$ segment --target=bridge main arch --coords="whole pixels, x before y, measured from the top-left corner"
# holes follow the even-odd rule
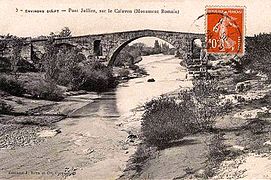
[[[192,47],[192,43],[194,39],[200,39],[204,42],[204,35],[202,34],[185,33],[179,32],[164,31],[152,30],[141,30],[143,31],[138,31],[126,32],[119,34],[114,34],[117,36],[111,37],[111,38],[116,41],[111,42],[110,47],[111,47],[107,54],[106,58],[109,66],[113,65],[115,61],[117,56],[124,47],[133,41],[140,38],[147,37],[153,37],[158,38],[167,42],[177,49],[176,50],[180,52],[181,56],[184,58],[186,58],[188,54],[191,54]]]
[[[157,36],[142,36],[144,37],[139,37],[131,39],[125,42],[111,50],[111,52],[109,54],[108,60],[109,58],[108,65],[110,66],[114,65],[114,63],[118,55],[124,47],[131,43],[132,42],[138,39],[148,37],[153,37],[164,41],[168,43],[173,46],[173,47],[177,49],[177,47],[176,47],[171,43],[164,39],[156,37]]]

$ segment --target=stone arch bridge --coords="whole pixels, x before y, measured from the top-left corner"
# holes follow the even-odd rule
[[[136,31],[130,31],[109,33],[92,35],[78,36],[70,37],[54,38],[56,43],[67,43],[81,48],[83,52],[86,56],[96,56],[100,57],[105,60],[108,65],[112,65],[117,55],[126,45],[135,40],[144,37],[155,37],[164,40],[174,46],[180,53],[182,57],[186,58],[189,53],[193,52],[193,46],[192,44],[194,39],[200,39],[204,42],[204,35],[202,34],[189,33],[179,32],[166,31],[156,30],[138,30]],[[41,49],[44,44],[49,38],[45,38],[43,39],[30,39],[28,53],[26,53],[27,58],[31,58],[33,54],[38,50],[36,49]]]

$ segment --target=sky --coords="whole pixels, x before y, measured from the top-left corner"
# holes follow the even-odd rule
[[[183,32],[195,32],[204,33],[204,18],[200,19],[193,24],[196,18],[205,13],[205,5],[219,5],[228,6],[233,5],[246,6],[246,35],[253,35],[262,32],[271,33],[271,0],[265,0],[260,1],[250,0],[191,0],[110,0],[32,0],[0,0],[0,34],[4,35],[9,33],[14,35],[26,37],[33,37],[41,35],[49,35],[50,32],[59,32],[62,28],[66,26],[70,28],[73,35],[83,35],[125,31],[146,29],[163,30]],[[129,14],[121,13],[73,13],[69,12],[61,13],[25,13],[25,10],[47,10],[64,9],[68,10],[69,8],[74,9],[89,8],[97,11],[102,9],[106,10],[110,9],[114,11],[116,9],[131,10],[135,9],[152,10],[160,10],[162,9],[179,11],[179,14],[137,14],[133,13]],[[18,12],[15,11],[17,7]]]

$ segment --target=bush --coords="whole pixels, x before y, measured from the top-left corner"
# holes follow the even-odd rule
[[[111,68],[104,65],[99,62],[95,61],[97,62],[94,62],[85,66],[85,67],[81,69],[80,79],[77,81],[81,84],[77,85],[79,88],[80,89],[91,91],[99,91],[97,92],[105,91],[116,86],[116,82],[114,76],[113,78],[113,73]]]
[[[0,90],[7,92],[12,95],[18,96],[22,96],[25,92],[25,90],[22,83],[18,80],[12,77],[9,77],[1,75],[0,78]]]
[[[27,93],[31,95],[31,97],[38,99],[42,99],[56,101],[62,100],[64,98],[63,91],[56,85],[57,84],[53,82],[49,82],[42,80],[37,81],[39,82],[35,82],[32,84],[27,86]]]
[[[148,72],[144,69],[146,68],[140,67],[136,69],[135,72],[140,74],[143,75],[148,75]]]
[[[131,72],[127,69],[121,69],[119,72],[119,76],[122,77],[128,77],[130,73]]]
[[[197,133],[197,132],[211,130],[213,123],[213,118],[220,112],[218,104],[217,92],[213,82],[206,82],[200,81],[196,82],[193,89],[189,91],[184,91],[180,93],[177,97],[168,97],[166,96],[151,100],[151,101],[145,104],[145,111],[143,115],[142,127],[142,131],[145,138],[146,143],[151,146],[163,147],[169,145],[172,141],[180,139],[190,134]]]
[[[146,112],[143,115],[142,130],[143,134],[146,139],[147,144],[156,146],[161,147],[168,145],[170,141],[180,139],[189,134],[193,133],[196,126],[196,118],[193,112],[193,108],[189,108],[194,105],[193,104],[191,97],[188,92],[183,94],[188,101],[182,101],[177,104],[174,98],[164,97],[159,98],[151,101],[145,105]]]
[[[198,119],[203,119],[206,121],[210,121],[209,124],[212,124],[212,118],[219,114],[223,113],[225,110],[225,108],[218,105],[219,103],[219,98],[221,90],[220,89],[217,81],[211,80],[198,80],[193,82],[193,87],[192,92],[193,96],[196,100],[195,102],[194,100],[195,106],[194,113],[196,113],[198,117]]]
[[[5,114],[9,113],[13,110],[12,106],[7,104],[5,101],[1,100],[0,101],[0,114]]]

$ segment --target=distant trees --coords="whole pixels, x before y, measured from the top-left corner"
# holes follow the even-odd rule
[[[174,54],[174,51],[172,51],[172,48],[170,48],[168,43],[164,42],[163,42],[160,44],[158,40],[155,40],[153,50],[153,54],[157,54],[161,53],[166,54]]]
[[[137,63],[136,59],[140,59],[140,56],[144,56],[162,53],[165,54],[169,54],[174,55],[175,53],[175,48],[170,48],[169,44],[165,42],[160,44],[158,40],[155,40],[154,45],[153,47],[149,47],[147,46],[143,43],[133,43],[135,44],[125,46],[120,52],[117,57],[115,61],[114,65],[117,66],[129,65]]]
[[[168,44],[166,43],[162,43],[161,50],[162,53],[165,54],[169,54],[170,48]]]
[[[140,51],[141,53],[146,47],[147,46],[143,43],[136,43],[132,45],[134,47]]]
[[[155,39],[154,46],[153,50],[155,54],[161,53],[161,47],[157,39],[156,41]]]

